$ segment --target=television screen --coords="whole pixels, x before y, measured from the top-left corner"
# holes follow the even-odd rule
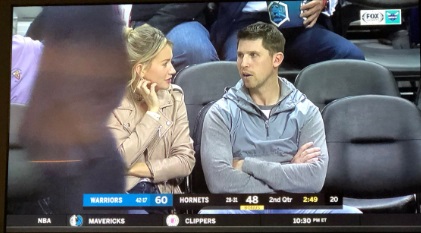
[[[397,231],[421,231],[421,224],[421,139],[420,86],[419,2],[415,1],[372,3],[368,1],[220,1],[206,2],[199,0],[184,1],[36,0],[2,0],[0,9],[2,77],[10,73],[11,79],[2,80],[0,93],[3,109],[1,113],[0,222],[5,232],[196,232]],[[322,48],[328,50],[337,45],[334,57]],[[269,30],[277,31],[265,38]],[[324,42],[333,40],[329,47]]]

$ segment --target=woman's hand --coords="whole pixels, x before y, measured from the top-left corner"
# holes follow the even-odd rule
[[[158,112],[159,108],[159,102],[156,91],[156,83],[151,83],[150,81],[143,79],[141,79],[138,84],[136,88],[136,89],[143,98],[144,99],[149,111],[154,112]]]

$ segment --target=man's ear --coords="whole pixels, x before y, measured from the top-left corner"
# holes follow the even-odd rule
[[[273,63],[274,67],[279,67],[283,61],[284,57],[284,54],[281,52],[277,52],[279,53],[275,53],[273,57]]]

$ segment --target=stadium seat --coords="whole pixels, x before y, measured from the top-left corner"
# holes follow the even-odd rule
[[[421,110],[421,80],[420,82],[420,87],[419,85],[416,99],[415,104],[417,105],[420,110]]]
[[[193,131],[196,117],[201,108],[213,100],[221,98],[224,92],[224,87],[230,87],[236,84],[240,79],[239,73],[237,69],[236,62],[230,61],[214,61],[205,63],[188,66],[177,73],[174,78],[173,83],[179,86],[183,89],[189,122],[190,131],[190,135],[193,136]]]
[[[278,76],[285,78],[293,84],[298,74],[301,70],[302,69],[298,67],[293,65],[293,64],[285,62],[283,62],[280,67],[278,71]]]
[[[207,189],[201,166],[199,139],[195,138],[194,133],[197,121],[196,119],[201,109],[209,103],[222,97],[226,88],[229,87],[234,86],[240,79],[239,73],[237,69],[236,62],[230,61],[214,61],[205,63],[189,66],[179,71],[174,78],[173,83],[180,86],[184,92],[185,100],[189,122],[190,134],[194,141],[196,164],[190,176],[185,181],[185,192],[190,193],[192,192],[197,193],[206,191]]]
[[[420,51],[419,47],[411,48],[408,33],[405,29],[411,24],[416,22],[405,21],[406,25],[360,25],[359,20],[359,10],[386,9],[401,9],[401,17],[404,22],[405,15],[410,8],[419,6],[419,0],[346,0],[351,4],[340,10],[342,28],[340,33],[344,35],[348,32],[361,32],[357,38],[347,34],[346,37],[351,40],[363,51],[367,61],[372,61],[380,64],[388,68],[393,74],[398,83],[398,85],[403,97],[413,101],[416,91],[416,83],[420,77]],[[397,32],[393,34],[395,39],[392,39],[391,44],[386,44],[380,41],[381,30],[386,31],[390,28],[395,28],[401,26],[404,33]],[[357,22],[352,29],[348,30],[346,28],[356,22]],[[401,41],[395,43],[402,44],[397,46],[393,46],[394,41]],[[363,39],[361,33],[366,35]],[[414,25],[416,28],[420,25]]]
[[[217,100],[214,100],[205,105],[199,112],[195,122],[195,126],[193,131],[194,147],[196,160],[196,164],[192,173],[192,177],[191,181],[192,187],[192,193],[198,193],[196,194],[205,193],[210,193],[204,175],[201,163],[201,141],[203,125],[205,117],[207,112],[210,108]]]
[[[361,60],[345,59],[332,60],[321,62],[307,66],[299,73],[295,81],[294,85],[310,99],[321,110],[327,104],[336,99],[349,96],[371,94],[396,96],[400,96],[399,89],[392,73],[386,68],[376,63]]]
[[[421,116],[419,111],[413,103],[403,98],[390,96],[374,95],[364,95],[342,98],[334,101],[326,106],[321,112],[325,125],[327,146],[329,155],[329,162],[326,180],[322,191],[326,193],[336,193],[344,195],[343,204],[356,207],[366,213],[414,213],[419,211],[415,194],[421,192]]]

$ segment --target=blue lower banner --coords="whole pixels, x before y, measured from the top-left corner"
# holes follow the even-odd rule
[[[83,207],[173,207],[173,194],[83,194]]]

